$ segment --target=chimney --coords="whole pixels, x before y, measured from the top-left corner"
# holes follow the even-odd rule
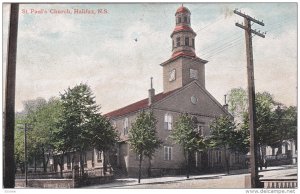
[[[155,91],[153,88],[152,80],[153,78],[152,77],[150,78],[151,82],[151,87],[148,91],[148,103],[149,107],[154,101]]]
[[[225,103],[223,106],[228,112],[228,106],[226,97],[228,96],[226,95],[224,95],[224,99]]]

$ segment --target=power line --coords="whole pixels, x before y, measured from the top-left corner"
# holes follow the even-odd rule
[[[228,45],[228,46],[223,48],[223,49],[218,51],[218,52],[213,53],[213,54],[206,57],[204,58],[209,59],[212,57],[220,54],[224,51],[228,51],[228,49],[229,49],[236,46],[241,45],[237,42],[241,41],[239,40],[234,44]]]
[[[205,26],[197,31],[195,32],[197,33],[203,30],[208,28],[217,23],[223,19],[226,19],[222,16],[219,17],[221,18],[216,21]]]
[[[201,50],[200,51],[201,54],[203,51],[207,51],[208,52],[204,52],[203,56],[207,55],[207,59],[217,55],[220,53],[221,53],[229,48],[231,48],[238,45],[232,44],[233,41],[235,43],[239,38],[235,38],[227,42],[220,44],[207,47]],[[292,22],[286,17],[279,21],[280,22],[273,23],[270,25],[267,26],[269,27],[266,32],[275,32],[281,29],[279,27],[284,23],[286,24],[285,20],[289,20],[288,24],[289,23]],[[234,34],[226,37],[226,38],[217,39],[215,42],[221,42],[235,36],[240,33],[238,32]],[[213,23],[208,25],[201,29],[202,31],[205,28],[214,24],[221,20],[223,18],[220,18],[220,19]],[[252,37],[255,37],[256,35],[257,34],[253,34]],[[250,25],[253,26],[254,22]],[[243,36],[238,36],[241,38]],[[271,30],[274,29],[276,30]]]
[[[231,45],[236,42],[240,40],[242,37],[243,36],[239,36],[229,41],[224,43],[219,46],[209,50],[209,51],[203,54],[204,55],[209,55],[213,53],[223,49],[224,48],[225,48],[230,45]]]
[[[232,35],[225,38],[218,39],[213,42],[219,43],[220,42],[226,42],[224,41],[229,40],[229,42],[235,39],[237,34],[239,33],[236,33]],[[199,51],[201,52],[208,51],[212,50],[220,45],[224,44],[226,43],[223,43],[219,44],[215,45],[217,44],[210,44],[213,46],[209,46]],[[240,34],[239,36],[241,36]],[[235,38],[232,38],[233,37]]]

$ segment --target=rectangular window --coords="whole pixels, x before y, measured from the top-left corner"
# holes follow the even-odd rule
[[[178,18],[178,23],[181,23],[181,17]]]
[[[185,45],[188,46],[189,46],[189,37],[186,37],[185,40]]]
[[[195,42],[193,38],[192,41],[192,47],[195,48]]]
[[[190,69],[190,78],[193,79],[198,79],[198,71],[193,69]]]
[[[185,15],[184,20],[184,22],[188,23],[187,22],[187,17]]]
[[[166,113],[164,119],[164,129],[167,130],[172,130],[172,115],[168,113]]]
[[[125,118],[124,123],[124,135],[127,135],[128,133],[128,127],[129,123],[128,118]]]
[[[180,37],[177,37],[176,40],[176,47],[179,47],[180,45]]]
[[[164,160],[172,160],[172,147],[166,146],[164,146]]]
[[[98,162],[102,162],[102,153],[103,152],[99,151],[97,153],[97,160]]]

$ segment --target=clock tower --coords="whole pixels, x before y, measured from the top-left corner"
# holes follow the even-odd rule
[[[204,66],[207,61],[200,58],[196,56],[195,51],[195,40],[196,34],[191,27],[191,13],[186,7],[182,6],[177,9],[175,15],[176,21],[176,25],[171,35],[172,43],[172,55],[170,59],[161,64],[163,67],[163,85],[164,93],[174,90],[183,86],[189,83],[194,80],[198,80],[202,87],[205,87],[205,66]]]

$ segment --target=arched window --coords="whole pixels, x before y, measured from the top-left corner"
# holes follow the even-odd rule
[[[164,117],[164,129],[168,130],[172,130],[172,119],[173,121],[172,116],[170,113],[166,113]]]

